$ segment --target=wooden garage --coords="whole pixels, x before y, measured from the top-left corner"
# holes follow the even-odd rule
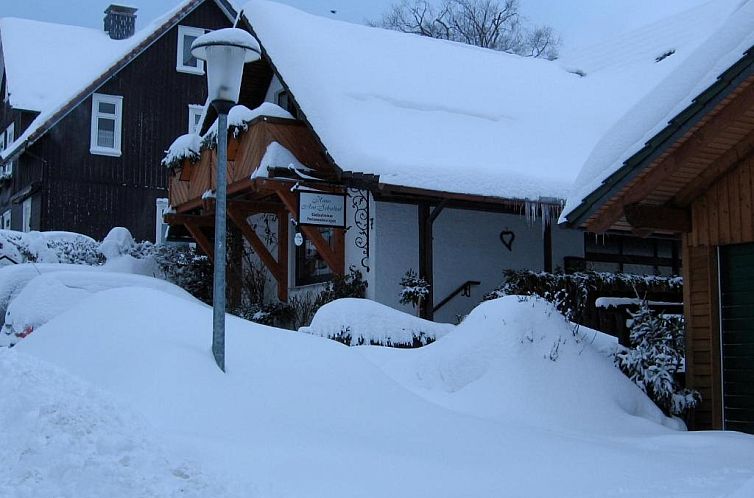
[[[679,103],[689,102],[682,111],[669,114],[658,124],[665,126],[602,180],[599,187],[569,208],[565,217],[571,226],[579,226],[593,232],[628,231],[644,236],[673,234],[682,240],[685,312],[687,331],[687,384],[701,392],[703,400],[693,416],[691,427],[697,429],[725,429],[754,433],[754,211],[752,207],[754,184],[754,55],[750,49],[741,56],[741,49],[734,53],[729,50],[706,59],[714,65],[729,60],[726,66],[703,67],[691,56],[691,63],[699,65],[698,74],[682,66],[679,70],[703,82],[706,74],[712,74],[705,91],[680,96]],[[680,108],[677,101],[669,110]]]

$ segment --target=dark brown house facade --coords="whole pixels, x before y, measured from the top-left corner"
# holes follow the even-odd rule
[[[658,134],[588,196],[567,217],[570,224],[595,232],[630,231],[646,236],[651,234],[674,235],[682,240],[687,355],[686,364],[687,384],[701,392],[702,402],[693,415],[692,427],[696,429],[723,429],[754,433],[754,210],[752,204],[754,193],[754,52],[750,49],[721,74]]]
[[[102,239],[112,226],[126,226],[138,240],[159,240],[162,235],[162,212],[167,206],[167,173],[160,163],[166,149],[176,134],[189,132],[201,119],[206,98],[206,86],[202,62],[191,57],[189,50],[192,40],[206,31],[231,26],[235,15],[229,3],[219,0],[186,0],[150,26],[134,34],[135,8],[112,6],[105,12],[105,29],[110,35],[103,37],[103,44],[119,39],[125,48],[99,73],[52,109],[27,109],[15,106],[7,86],[17,75],[0,60],[4,101],[0,108],[0,152],[4,149],[0,185],[0,228],[19,230],[67,230]],[[2,47],[3,53],[15,49],[6,42]],[[71,58],[86,58],[86,54],[71,54]]]

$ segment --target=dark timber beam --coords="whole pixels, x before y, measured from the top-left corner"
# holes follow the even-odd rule
[[[167,213],[163,218],[165,223],[171,225],[184,225],[191,224],[198,227],[214,227],[214,218],[213,216]]]
[[[283,272],[280,264],[276,261],[267,248],[246,220],[244,214],[232,208],[228,208],[228,215],[231,220],[240,230],[244,237],[249,243],[260,259],[270,272],[278,283],[279,288],[284,279]]]
[[[543,219],[542,221],[544,225],[543,228],[543,244],[544,262],[543,267],[545,272],[552,273],[553,269],[553,259],[552,236],[552,226],[549,220]]]
[[[628,223],[639,233],[644,233],[649,234],[656,231],[666,231],[678,233],[686,233],[691,232],[691,220],[689,212],[684,209],[659,206],[652,206],[636,204],[632,204],[624,206],[624,215]]]
[[[444,199],[435,208],[431,209],[429,204],[423,203],[418,205],[419,243],[419,276],[423,278],[428,284],[429,288],[429,292],[425,300],[421,304],[419,311],[420,317],[429,320],[434,320],[434,314],[433,249],[433,223],[448,204],[448,200]]]
[[[184,225],[189,233],[209,259],[214,262],[214,249],[213,245],[201,228],[201,227],[191,222],[186,222]]]

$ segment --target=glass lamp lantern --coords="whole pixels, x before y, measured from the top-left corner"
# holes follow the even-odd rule
[[[238,28],[225,28],[204,34],[198,38],[192,43],[191,52],[193,56],[206,62],[209,101],[216,105],[221,104],[231,105],[236,103],[239,97],[244,64],[255,61],[260,59],[261,50],[257,41],[247,32]]]

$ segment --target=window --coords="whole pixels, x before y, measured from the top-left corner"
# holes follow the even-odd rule
[[[200,105],[188,105],[188,133],[200,133],[200,124],[204,109],[204,107]]]
[[[116,156],[121,156],[122,108],[123,97],[100,94],[93,94],[92,101],[91,138],[90,152],[94,154]]]
[[[159,244],[164,242],[166,237],[168,225],[164,223],[164,215],[168,208],[169,204],[169,200],[166,198],[156,198],[156,232],[155,243]]]
[[[291,113],[295,118],[296,112],[295,107],[288,91],[283,90],[278,92],[276,98],[278,106],[286,110]]]
[[[2,139],[0,139],[0,151],[1,151],[10,146],[15,140],[15,136],[14,123],[11,123],[6,129]],[[0,170],[0,173],[8,175],[12,174],[13,170],[13,163],[14,162],[10,161],[4,164]]]
[[[296,247],[296,285],[305,285],[328,281],[332,276],[332,271],[321,256],[314,245],[306,236],[302,245]],[[319,230],[323,238],[332,246],[333,242],[334,228],[320,228]]]
[[[22,206],[22,232],[31,232],[31,224],[32,198],[28,198],[23,201]]]
[[[191,46],[194,40],[205,33],[204,29],[179,25],[178,30],[177,57],[177,62],[176,69],[181,72],[185,72],[195,74],[204,74],[204,61],[196,58],[191,54]]]
[[[6,210],[2,215],[2,217],[0,217],[0,228],[6,230],[10,230],[11,228],[11,210]]]

